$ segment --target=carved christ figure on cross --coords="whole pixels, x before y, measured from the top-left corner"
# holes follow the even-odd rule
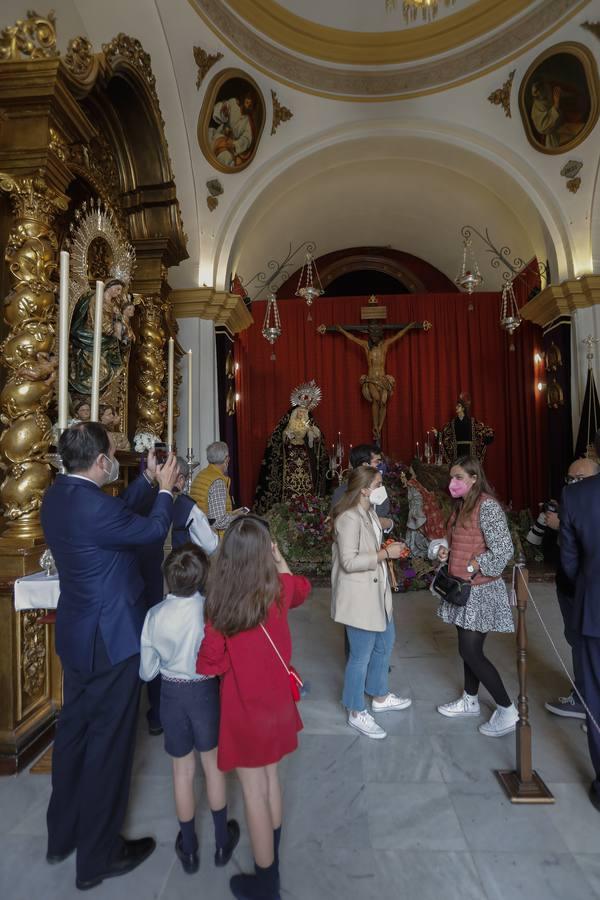
[[[322,334],[329,332],[338,332],[363,349],[367,358],[368,374],[361,376],[360,383],[363,396],[371,405],[373,426],[373,438],[379,444],[383,425],[386,417],[388,401],[395,389],[395,379],[385,372],[385,362],[389,347],[399,340],[410,330],[416,329],[428,331],[432,324],[426,321],[422,323],[412,322],[405,325],[384,325],[376,321],[369,321],[366,328],[368,339],[364,340],[351,333],[353,331],[364,331],[364,327],[338,325],[331,327],[319,326],[318,331]],[[385,330],[395,329],[400,328],[399,332],[384,340]]]

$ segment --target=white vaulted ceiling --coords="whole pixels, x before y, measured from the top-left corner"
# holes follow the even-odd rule
[[[319,254],[355,246],[387,246],[419,256],[454,279],[461,256],[460,226],[470,223],[523,258],[549,258],[556,281],[591,269],[593,218],[593,190],[600,154],[597,130],[572,155],[584,163],[581,191],[571,195],[559,171],[570,156],[547,157],[529,146],[518,111],[518,85],[541,49],[567,39],[599,49],[598,39],[581,27],[585,19],[600,20],[600,0],[459,0],[447,9],[441,0],[435,23],[405,26],[400,5],[388,14],[383,0],[116,0],[55,0],[61,50],[77,34],[87,34],[96,51],[120,32],[138,38],[151,57],[189,243],[190,260],[170,275],[174,288],[209,284],[223,290],[236,270],[247,278],[304,241],[315,239]],[[226,68],[242,69],[255,79],[266,101],[265,128],[253,163],[242,172],[218,173],[200,151],[197,136],[198,119],[212,79]],[[510,117],[487,99],[514,71]],[[210,54],[222,54],[198,87],[194,46]],[[491,268],[483,246],[474,243],[488,290],[499,286],[500,272]],[[0,25],[12,23],[23,14],[22,0],[3,0]],[[294,115],[272,132],[273,93]],[[224,189],[213,212],[207,207],[207,182],[218,177]],[[382,63],[381,53],[388,53],[393,61]]]

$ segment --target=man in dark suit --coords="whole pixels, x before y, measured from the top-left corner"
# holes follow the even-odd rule
[[[77,888],[86,889],[136,868],[155,849],[154,839],[124,840],[119,834],[126,812],[132,764],[140,686],[138,675],[141,631],[146,611],[144,585],[135,552],[139,546],[164,542],[172,519],[172,487],[178,475],[174,457],[158,468],[151,452],[147,466],[161,487],[147,518],[134,513],[152,489],[149,480],[142,475],[132,483],[124,499],[112,497],[102,491],[102,486],[116,480],[119,471],[112,442],[104,427],[97,423],[80,423],[64,431],[57,447],[67,474],[58,476],[45,495],[41,511],[42,526],[58,570],[60,587],[56,626],[56,647],[64,668],[64,703],[58,722],[53,754],[52,793],[48,810],[48,863],[60,862],[77,849]]]
[[[575,594],[571,625],[581,636],[581,664],[585,702],[589,710],[587,718],[589,751],[596,776],[590,787],[590,801],[600,813],[600,573],[600,474],[565,487],[562,495],[560,515],[560,545],[562,566],[568,578],[575,582]],[[600,451],[600,430],[596,435],[596,452]]]

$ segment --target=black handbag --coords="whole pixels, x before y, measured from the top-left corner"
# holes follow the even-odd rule
[[[438,571],[435,576],[432,585],[432,589],[437,593],[440,598],[457,606],[461,607],[465,606],[469,598],[472,585],[472,579],[474,575],[469,579],[465,580],[449,574],[448,565],[444,564]]]

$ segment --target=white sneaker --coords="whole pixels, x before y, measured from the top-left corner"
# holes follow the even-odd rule
[[[437,711],[441,714],[448,717],[480,716],[480,707],[477,695],[476,697],[463,692],[462,696],[456,700],[437,707]]]
[[[519,718],[518,712],[513,703],[508,708],[497,707],[488,722],[481,724],[478,729],[482,735],[493,737],[499,737],[514,732]]]
[[[348,724],[366,736],[373,739],[384,739],[388,734],[381,728],[367,710],[363,710],[354,716],[349,712],[348,719]]]
[[[402,710],[407,708],[411,705],[412,701],[410,698],[403,698],[399,697],[393,693],[388,693],[383,701],[372,700],[372,712],[380,712]]]

